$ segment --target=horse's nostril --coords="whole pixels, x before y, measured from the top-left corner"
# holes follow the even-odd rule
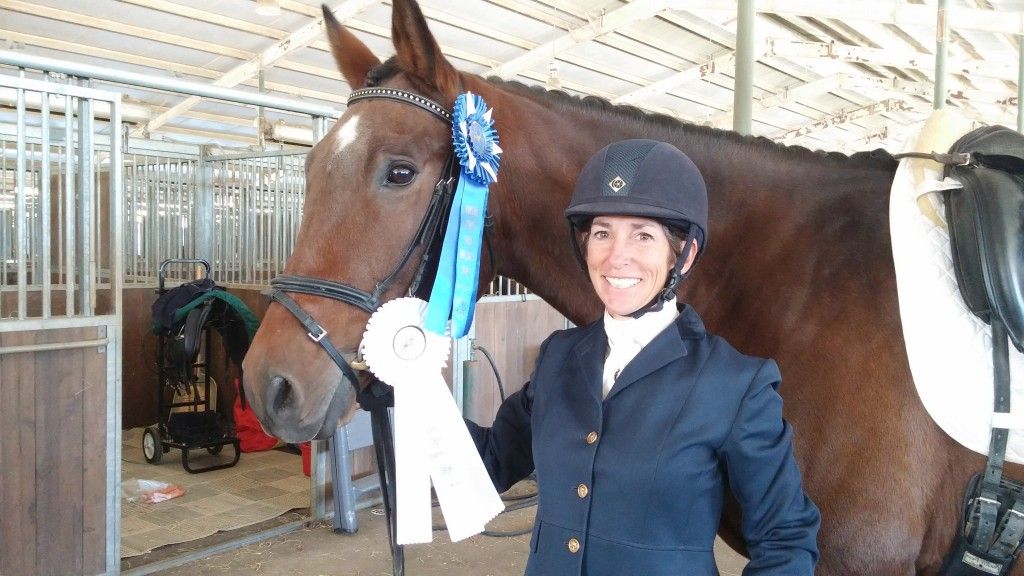
[[[276,376],[271,379],[266,391],[266,403],[271,413],[279,413],[293,403],[294,397],[292,387],[288,380],[280,376]]]

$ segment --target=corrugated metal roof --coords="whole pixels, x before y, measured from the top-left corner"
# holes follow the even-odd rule
[[[424,0],[420,4],[442,49],[459,69],[608,98],[693,122],[729,128],[732,124],[736,2],[729,0],[472,0],[458,1]],[[845,151],[897,146],[905,127],[923,120],[932,108],[937,2],[757,0],[753,133],[791,144]],[[320,19],[316,0],[278,0],[280,16],[260,16],[252,0],[0,0],[0,48],[106,67],[258,90],[258,69],[262,66],[264,92],[342,108],[349,88],[339,77],[322,33],[303,34]],[[951,24],[947,81],[949,104],[980,123],[1016,126],[1019,42],[1024,29],[1024,2],[1017,0],[950,0],[947,21]],[[163,119],[159,116],[184,100],[183,96],[142,89],[117,87],[133,105],[127,115],[141,134],[147,123],[150,137],[246,147],[259,142],[255,108],[205,100]],[[376,0],[329,1],[342,20],[382,58],[390,55],[390,4]],[[308,129],[309,120],[293,114],[267,112],[267,124]],[[284,41],[299,47],[276,59],[274,48]]]

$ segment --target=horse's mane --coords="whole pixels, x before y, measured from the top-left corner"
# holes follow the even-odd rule
[[[789,146],[778,143],[762,136],[747,136],[731,131],[686,122],[664,114],[646,111],[632,105],[614,104],[604,98],[593,96],[575,96],[560,90],[528,85],[512,80],[505,80],[494,76],[486,78],[487,82],[497,87],[541,102],[575,110],[600,113],[610,117],[646,125],[669,134],[682,130],[691,136],[711,142],[726,142],[767,151],[779,152],[794,160],[812,160],[834,165],[874,167],[885,166],[895,170],[897,161],[884,149],[855,153],[851,155],[833,151],[811,150],[802,146]],[[367,76],[367,86],[378,86],[402,71],[394,56],[370,70]]]

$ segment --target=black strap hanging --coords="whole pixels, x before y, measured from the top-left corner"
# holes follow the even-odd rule
[[[1024,533],[1024,486],[1002,475],[1009,429],[999,426],[1002,422],[996,419],[993,423],[988,458],[984,472],[975,476],[970,483],[964,499],[961,522],[954,548],[940,572],[941,576],[1004,576],[1011,569],[1019,553]],[[1009,413],[1011,409],[1008,338],[1006,329],[998,319],[992,322],[994,382],[994,411],[996,415]]]
[[[392,558],[394,576],[404,576],[404,546],[397,544],[397,519],[394,504],[396,500],[395,489],[395,462],[394,441],[389,410],[394,404],[394,396],[392,387],[373,377],[373,381],[357,394],[357,400],[362,408],[370,413],[373,439],[382,499],[388,531],[389,542]]]

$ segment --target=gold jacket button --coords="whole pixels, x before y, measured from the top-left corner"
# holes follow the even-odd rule
[[[570,553],[576,554],[580,549],[580,542],[575,538],[570,538],[567,543],[567,547]]]
[[[586,436],[585,440],[587,444],[594,444],[598,439],[598,434],[596,431],[592,431]]]
[[[580,483],[577,488],[577,493],[580,499],[585,498],[589,494],[589,490],[586,484]]]

